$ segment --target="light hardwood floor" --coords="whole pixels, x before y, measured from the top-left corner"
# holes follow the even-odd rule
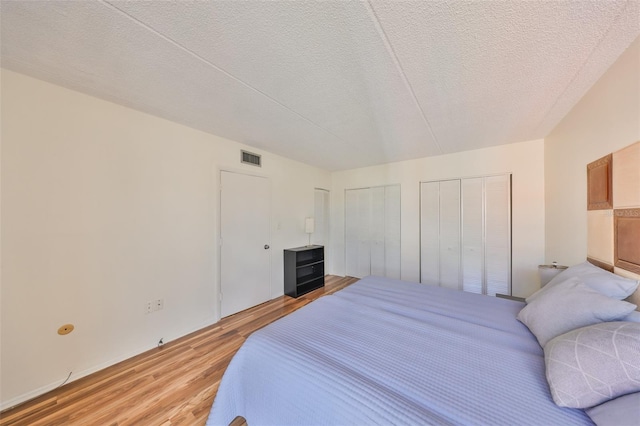
[[[223,374],[232,357],[250,333],[296,310],[323,295],[335,292],[355,282],[356,278],[327,276],[325,287],[314,291],[296,299],[284,296],[223,319],[216,324],[193,333],[88,376],[68,384],[12,409],[0,413],[0,426],[13,425],[204,425]]]

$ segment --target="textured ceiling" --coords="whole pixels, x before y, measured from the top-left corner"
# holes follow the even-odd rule
[[[0,5],[2,66],[10,69],[329,170],[339,170],[541,138],[546,136],[573,106],[640,33],[640,1],[432,1],[398,2],[393,1],[345,2],[274,1],[156,2],[87,1],[65,2],[3,1]]]

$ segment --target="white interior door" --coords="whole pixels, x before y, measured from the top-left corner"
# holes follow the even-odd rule
[[[440,181],[440,286],[453,289],[460,289],[460,198],[460,180]]]
[[[384,230],[385,234],[384,238],[385,252],[385,276],[390,278],[401,279],[401,189],[400,185],[392,185],[385,187],[385,205]]]
[[[220,221],[221,251],[220,273],[221,279],[221,317],[227,316],[269,300],[271,295],[270,245],[270,185],[267,178],[231,172],[221,171],[221,204]]]
[[[477,293],[492,295],[497,293],[510,294],[511,284],[511,175],[502,175],[421,183],[420,228],[421,264],[421,282]]]
[[[346,276],[356,276],[357,272],[357,264],[359,243],[358,228],[358,195],[356,190],[347,190],[345,193],[345,260]]]
[[[357,190],[357,196],[358,200],[357,207],[357,212],[358,221],[356,225],[358,232],[358,249],[356,277],[363,277],[371,274],[371,242],[370,238],[371,222],[371,217],[370,213],[371,207],[371,192],[367,189]]]
[[[371,198],[370,211],[371,224],[370,235],[371,246],[370,247],[370,274],[377,276],[385,276],[385,197],[385,187],[369,188]]]
[[[345,190],[346,208],[345,231],[346,263],[346,275],[360,278],[371,274],[370,227],[371,218],[370,209],[371,197],[369,189],[363,189]]]
[[[369,275],[374,275],[400,279],[401,257],[401,234],[400,230],[401,210],[400,185],[390,185],[377,187],[345,190],[345,206],[346,212],[345,221],[346,275],[360,278]]]
[[[462,231],[463,235],[462,239],[463,243],[462,252],[463,290],[470,292],[481,294],[483,293],[484,278],[484,238],[483,234],[484,212],[483,202],[484,178],[470,178],[462,180]]]
[[[432,284],[439,285],[440,279],[440,251],[439,247],[440,219],[439,182],[426,182],[421,183],[420,208],[420,236],[421,258],[421,277],[420,282],[427,284]]]
[[[511,241],[510,184],[511,179],[510,175],[488,177],[485,179],[486,207],[485,231],[486,235],[485,263],[486,273],[486,294],[493,295],[497,293],[511,294]]]

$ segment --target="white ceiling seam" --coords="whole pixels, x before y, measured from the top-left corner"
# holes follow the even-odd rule
[[[1,61],[5,68],[157,116],[269,152],[332,171],[349,169],[544,138],[640,34],[640,3],[636,0],[561,2],[484,2],[457,0],[436,2],[371,0],[365,2],[263,1],[129,2],[92,0],[79,2],[0,1]]]
[[[393,77],[399,84],[391,83],[386,74],[385,81],[378,77],[371,81],[370,75],[381,62],[371,62],[370,52],[378,51],[386,56],[385,61],[391,64],[391,60],[370,20],[364,12],[362,3],[269,3],[266,9],[257,9],[250,3],[225,3],[225,8],[219,9],[220,3],[205,3],[197,16],[187,18],[206,21],[208,25],[186,30],[178,28],[173,23],[191,12],[181,4],[166,7],[158,14],[158,7],[148,7],[143,4],[126,2],[117,4],[132,15],[181,44],[187,44],[201,56],[215,59],[216,66],[221,61],[226,64],[223,69],[251,86],[267,89],[261,90],[303,116],[314,116],[324,120],[324,127],[332,126],[332,133],[341,137],[341,145],[334,147],[342,151],[351,150],[347,158],[363,161],[377,157],[376,163],[386,162],[384,158],[395,158],[407,146],[405,138],[397,136],[409,129],[411,138],[424,146],[424,140],[432,139],[425,127],[426,137],[419,137],[414,122],[398,128],[405,121],[414,119],[423,123],[418,111],[410,101],[410,96],[399,77]],[[281,67],[272,62],[272,55],[295,61],[299,55],[314,66]],[[214,34],[214,39],[223,37],[222,44],[201,37],[202,31],[209,31],[212,25],[227,29],[222,36]],[[391,144],[375,143],[390,126],[396,126],[395,138],[387,137]],[[363,103],[361,98],[384,93],[385,106],[379,103]],[[251,72],[253,58],[261,58],[260,68],[264,63],[267,67],[258,74]],[[265,23],[281,20],[284,15],[288,25],[273,28]],[[305,86],[295,86],[300,77],[312,77]],[[271,46],[260,45],[257,40],[263,38],[266,31]],[[335,73],[328,79],[317,71],[325,68]],[[427,151],[422,147],[422,156],[439,154],[437,148]],[[400,92],[407,92],[401,105],[391,99],[400,96]],[[309,32],[324,37],[321,44],[314,38],[310,38]],[[353,75],[354,66],[362,68],[364,74]],[[280,75],[287,88],[274,83]],[[351,39],[358,40],[356,45],[343,43]],[[270,56],[263,55],[262,50],[270,50]],[[310,4],[314,7],[310,15],[307,10]],[[238,51],[244,55],[238,63]],[[329,87],[328,92],[316,88]],[[248,23],[239,27],[238,21]],[[388,110],[380,114],[380,107]],[[390,120],[394,110],[397,116]],[[391,68],[385,64],[384,72]],[[406,143],[395,143],[397,139]],[[389,91],[390,84],[395,87]]]
[[[337,138],[341,138],[337,135],[319,125],[312,120],[295,111],[257,88],[238,78],[224,69],[209,61],[188,48],[184,46],[141,21],[122,10],[108,0],[97,0],[102,4],[113,9],[127,18],[168,42],[183,50],[194,57],[224,74],[228,77],[235,80],[241,84],[263,96],[282,107],[297,115],[311,124]]]
[[[327,142],[327,135],[302,119],[234,80],[230,79],[186,52],[156,36],[133,21],[100,3],[94,2],[64,3],[52,2],[2,3],[2,55],[4,67],[19,72],[183,124],[197,129],[282,155],[287,156],[290,146],[278,147],[270,141],[296,142],[310,138],[317,150],[297,160],[310,163],[316,160],[328,168],[332,165],[328,161],[341,161],[322,151],[321,144]],[[247,97],[250,93],[253,97],[250,103]]]
[[[434,142],[438,149],[440,154],[444,154],[442,148],[438,141],[437,137],[434,133],[431,124],[422,107],[409,80],[408,79],[400,61],[388,38],[386,33],[379,20],[371,2],[368,0],[365,3],[371,19],[376,29],[392,60],[397,67],[400,74],[410,93],[412,98],[416,105],[432,137]]]
[[[640,0],[628,0],[622,11],[618,16],[615,25],[610,26],[606,34],[591,53],[592,58],[597,57],[598,59],[585,64],[581,69],[581,74],[576,76],[571,85],[567,85],[564,91],[566,93],[576,93],[563,97],[559,97],[554,104],[554,108],[549,108],[546,120],[538,126],[543,130],[551,131],[559,119],[547,118],[556,115],[562,117],[573,108],[591,86],[592,82],[598,81],[608,68],[619,56],[640,34]]]
[[[519,140],[543,138],[571,108],[557,109],[541,131],[538,124],[575,74],[593,48],[611,25],[626,2],[433,2],[392,2],[372,0],[377,14],[405,70],[443,148],[452,152],[465,149],[471,139],[478,148]],[[612,57],[601,54],[595,64],[588,63],[588,70],[601,63],[608,67],[638,34],[638,30],[627,28],[619,33],[611,46]],[[562,104],[573,105],[597,79],[597,74],[583,75],[578,79],[585,82],[584,90],[567,92]]]
[[[559,93],[556,99],[548,110],[546,115],[539,122],[538,126],[542,126],[545,120],[554,109],[559,101],[572,86],[578,77],[583,71],[585,67],[592,59],[592,57],[598,50],[606,39],[613,29],[618,27],[619,22],[625,17],[634,15],[638,17],[638,22],[640,25],[640,16],[638,13],[640,10],[640,2],[637,0],[628,0],[625,6],[621,9],[616,18],[610,25],[603,38],[601,38],[597,45],[594,46],[590,54],[585,59],[582,64],[577,70],[569,83],[561,93]]]

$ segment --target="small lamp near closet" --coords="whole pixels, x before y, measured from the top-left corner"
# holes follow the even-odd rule
[[[315,222],[313,217],[307,217],[305,220],[305,233],[307,233],[309,238],[307,247],[308,246],[309,248],[311,245],[311,234],[313,234],[315,230]]]
[[[542,288],[549,282],[557,275],[564,270],[567,269],[567,266],[558,265],[557,261],[552,263],[551,265],[539,265],[538,269],[541,286]]]

